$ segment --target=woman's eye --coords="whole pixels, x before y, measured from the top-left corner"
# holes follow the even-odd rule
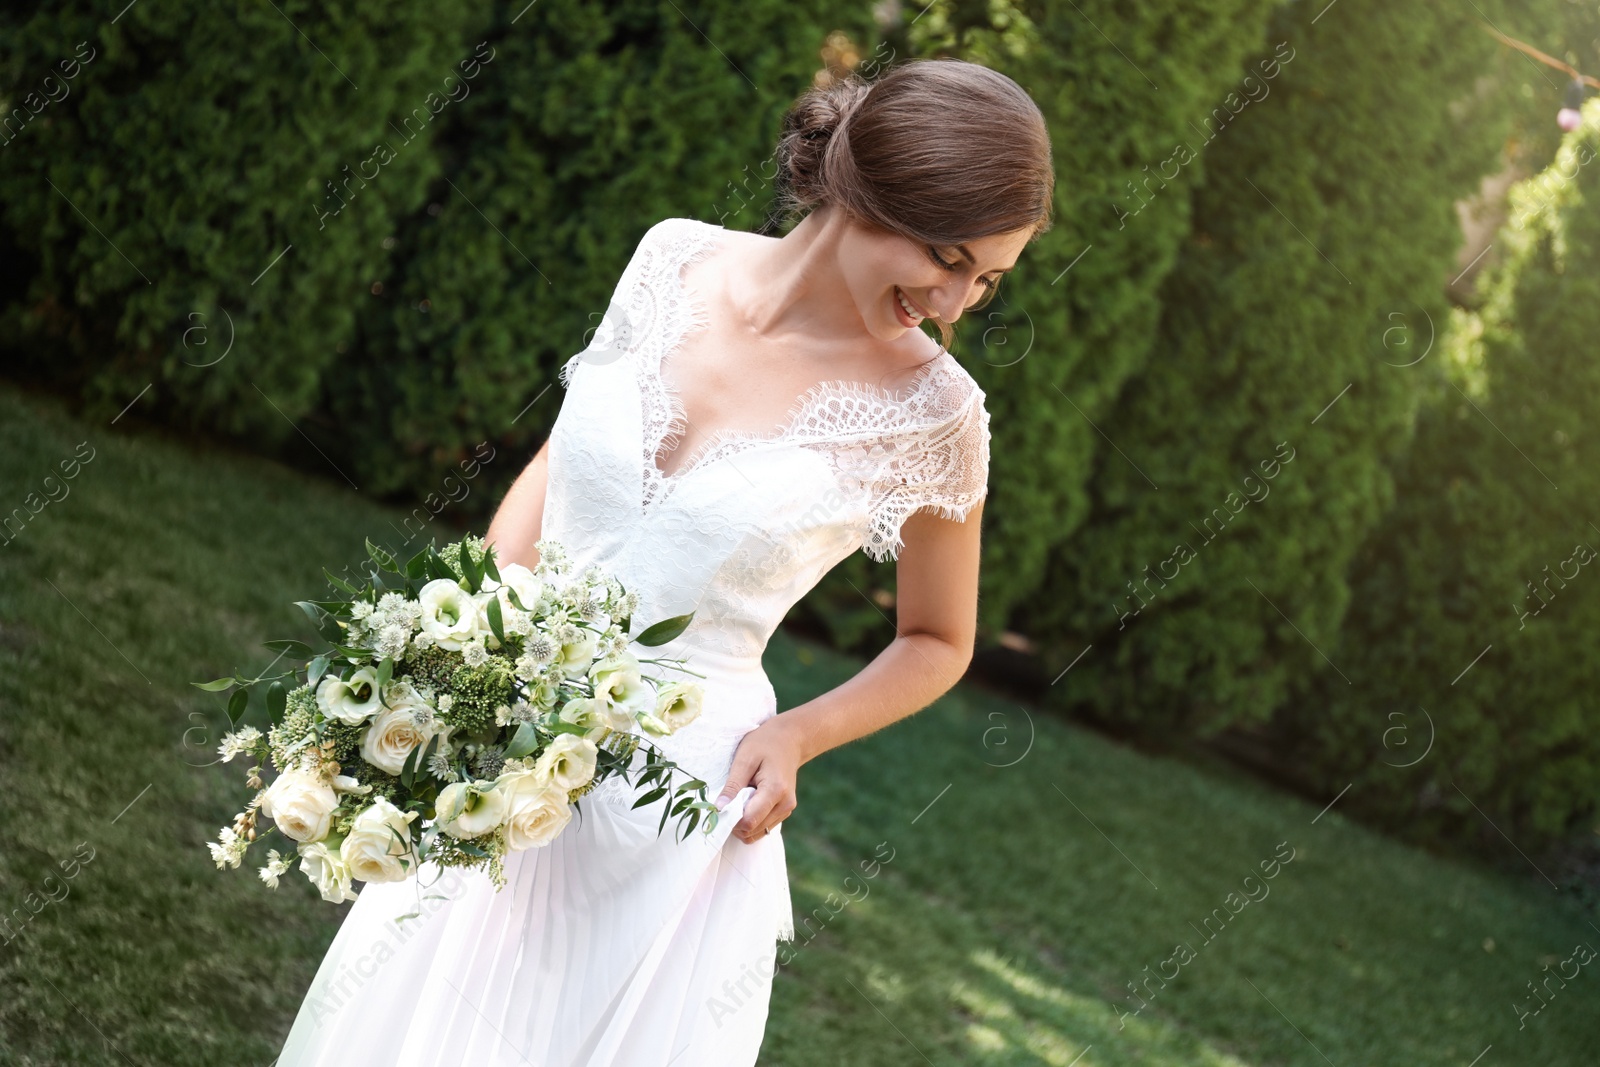
[[[931,258],[943,268],[952,271],[958,268],[959,264],[946,261],[938,254],[933,245],[927,246]]]

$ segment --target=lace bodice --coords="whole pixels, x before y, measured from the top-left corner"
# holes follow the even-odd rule
[[[989,433],[983,391],[947,352],[932,359],[905,388],[892,392],[857,382],[821,382],[796,400],[783,427],[773,433],[716,432],[670,475],[659,470],[655,457],[685,425],[682,404],[661,377],[663,358],[706,319],[704,310],[682,282],[684,266],[718,246],[724,227],[691,219],[672,217],[647,230],[621,277],[605,317],[586,348],[568,360],[560,375],[568,391],[551,435],[543,535],[563,543],[577,562],[605,567],[641,598],[636,618],[643,623],[694,611],[694,622],[675,644],[757,660],[784,613],[836,564],[858,548],[879,561],[898,556],[904,519],[920,509],[961,520],[986,493]]]

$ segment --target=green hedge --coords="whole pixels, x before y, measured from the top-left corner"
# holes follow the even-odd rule
[[[867,14],[842,3],[716,2],[677,7],[652,3],[452,4],[438,10],[399,4],[137,4],[113,24],[81,3],[40,10],[8,27],[2,99],[8,112],[83,41],[95,52],[60,103],[49,106],[0,149],[0,248],[11,250],[17,287],[0,313],[0,341],[13,368],[79,392],[109,417],[139,396],[132,416],[225,433],[256,447],[294,455],[369,492],[421,498],[486,439],[533,450],[553,419],[559,388],[518,419],[593,325],[640,233],[666,214],[708,215],[731,181],[768,154],[783,109],[811,78],[825,34],[838,26],[858,31]]]
[[[1326,647],[1353,684],[1325,684],[1304,704],[1284,709],[1282,727],[1296,738],[1296,757],[1330,794],[1354,783],[1343,805],[1408,835],[1476,841],[1505,850],[1501,831],[1528,848],[1582,826],[1600,807],[1600,663],[1593,650],[1600,622],[1600,367],[1600,103],[1590,102],[1586,126],[1572,134],[1548,172],[1513,188],[1511,219],[1497,236],[1478,311],[1457,313],[1429,366],[1434,389],[1419,418],[1415,445],[1399,470],[1397,504],[1352,566],[1352,607],[1344,632]]]
[[[21,94],[85,42],[96,54],[72,82],[72,94],[28,122],[0,151],[0,200],[10,241],[33,267],[25,289],[0,319],[12,361],[83,392],[109,418],[143,393],[133,416],[223,431],[259,444],[299,438],[293,425],[321,395],[324,374],[354,333],[364,291],[385,271],[394,218],[419,208],[441,172],[430,96],[459,83],[486,22],[486,6],[283,2],[274,4],[176,2],[133,5],[114,22],[98,4],[48,5],[6,31],[5,114],[27,101]],[[377,144],[399,140],[393,126],[420,107],[419,136],[384,165],[369,162]],[[332,184],[349,181],[349,206],[331,218],[318,217]],[[365,189],[350,173],[376,173]]]
[[[1023,631],[1047,638],[1057,671],[1077,662],[1049,692],[1057,702],[1154,736],[1210,732],[1264,721],[1317,678],[1343,667],[1323,655],[1336,641],[1352,595],[1346,576],[1352,555],[1394,497],[1389,467],[1405,452],[1421,390],[1384,343],[1448,317],[1445,291],[1461,236],[1452,205],[1497,166],[1511,117],[1492,78],[1497,45],[1471,16],[1444,5],[1345,0],[1336,6],[1296,5],[1280,11],[1258,56],[1283,60],[1269,96],[1249,105],[1208,144],[1204,181],[1193,191],[1195,224],[1161,293],[1161,316],[1152,358],[1097,422],[1105,435],[1089,471],[1090,518],[1052,565],[1040,590],[1019,610]]]

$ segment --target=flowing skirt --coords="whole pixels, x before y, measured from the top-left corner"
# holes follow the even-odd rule
[[[731,834],[755,788],[748,785],[729,801],[710,835],[700,826],[679,842],[674,818],[658,833],[662,801],[631,810],[635,790],[614,778],[580,799],[580,813],[551,844],[505,857],[506,886],[497,893],[486,875],[424,865],[406,882],[364,884],[323,960],[276,1063],[278,1067],[513,1067],[752,1067],[764,1034],[779,938],[793,938],[792,918],[781,828],[749,845]],[[757,669],[713,670],[707,681],[702,717],[658,745],[690,773],[706,780],[708,801],[719,795],[740,737],[775,712],[771,686]]]

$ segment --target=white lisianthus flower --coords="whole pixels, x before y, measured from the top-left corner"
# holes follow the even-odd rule
[[[570,633],[563,635],[571,639],[562,643],[556,661],[562,671],[569,677],[581,677],[589,671],[598,651],[597,635],[592,631],[569,625]]]
[[[547,674],[538,679],[533,685],[526,690],[526,695],[529,702],[542,712],[553,711],[561,694],[559,676]]]
[[[480,591],[497,595],[501,601],[502,612],[508,612],[518,610],[506,593],[507,589],[513,591],[522,604],[522,610],[533,612],[545,590],[543,584],[531,570],[521,564],[511,563],[497,563],[500,581],[485,576]]]
[[[356,896],[351,887],[351,874],[338,852],[331,848],[327,841],[303,842],[297,848],[301,861],[301,870],[318,890],[324,900],[333,903],[355,900]]]
[[[428,636],[433,644],[448,651],[459,651],[476,636],[488,630],[478,603],[454,579],[440,578],[429,582],[421,588],[418,599],[421,609],[420,621],[422,633]]]
[[[414,861],[409,825],[418,815],[417,811],[403,812],[385,797],[379,797],[355,818],[350,832],[340,846],[340,857],[354,879],[371,883],[404,881]]]
[[[674,733],[699,717],[703,707],[703,688],[696,683],[674,682],[662,686],[658,692],[654,713],[642,716],[640,722],[648,732],[658,736]]]
[[[274,820],[279,830],[292,839],[304,843],[319,841],[328,834],[338,799],[334,789],[318,776],[300,769],[292,769],[282,773],[263,793],[259,806],[261,812]]]
[[[507,795],[495,787],[495,783],[479,779],[472,783],[456,782],[444,787],[436,801],[437,823],[443,831],[457,838],[471,838],[481,836],[494,830],[502,823],[507,810]]]
[[[380,708],[381,700],[375,671],[369,667],[363,667],[352,673],[347,680],[330,675],[322,679],[316,692],[317,702],[325,717],[352,725],[359,724]]]
[[[603,699],[578,697],[568,701],[561,709],[559,716],[562,720],[582,728],[585,736],[593,740],[599,740],[608,732],[622,733],[631,731],[636,720],[626,709],[609,703]]]
[[[500,777],[499,782],[508,799],[505,836],[507,847],[513,852],[546,845],[558,835],[573,817],[566,792],[542,780],[537,772],[522,771]]]
[[[426,704],[414,687],[408,684],[398,684],[389,688],[389,705],[381,709],[362,735],[359,754],[370,764],[392,775],[400,775],[407,758],[413,750],[426,745],[435,734],[447,734],[449,728],[434,718],[433,709]]]
[[[630,653],[597,661],[589,672],[594,688],[594,696],[625,712],[629,720],[636,719],[639,714],[649,711],[654,703],[653,694],[641,675],[639,662]],[[623,729],[628,727],[613,727]]]
[[[540,755],[534,765],[533,772],[538,779],[553,786],[566,794],[589,783],[595,775],[598,749],[594,742],[585,737],[569,733],[560,733]]]

